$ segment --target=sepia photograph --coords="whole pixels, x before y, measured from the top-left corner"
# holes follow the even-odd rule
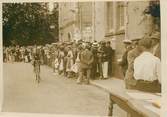
[[[161,85],[162,81],[161,74],[161,25],[160,0],[134,1],[114,1],[87,1],[81,2],[77,1],[63,2],[24,2],[2,3],[2,15],[3,71],[3,97],[2,112],[21,113],[58,114],[63,115],[86,116],[91,116],[130,117],[160,117],[161,113],[161,105],[160,101],[162,96]]]

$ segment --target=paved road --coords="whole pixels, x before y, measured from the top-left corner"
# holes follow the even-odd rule
[[[4,63],[4,72],[3,70],[4,76],[4,101],[2,111],[13,112],[21,112],[40,113],[69,114],[92,115],[107,115],[108,101],[108,94],[91,85],[77,85],[74,79],[68,79],[58,75],[53,74],[51,69],[46,66],[42,66],[41,71],[42,82],[38,85],[35,81],[33,76],[33,72],[31,64],[25,63]]]

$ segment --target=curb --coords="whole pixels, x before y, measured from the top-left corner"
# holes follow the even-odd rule
[[[106,91],[104,92],[110,93],[109,89],[108,89],[104,87],[99,84],[92,81],[90,81],[90,83],[91,85],[96,87],[100,89],[101,90]]]

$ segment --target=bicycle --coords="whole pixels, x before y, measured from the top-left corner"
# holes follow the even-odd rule
[[[35,76],[36,79],[34,79],[38,82],[36,83],[40,83],[41,78],[40,77],[40,60],[36,57],[34,57],[34,59],[33,63]]]

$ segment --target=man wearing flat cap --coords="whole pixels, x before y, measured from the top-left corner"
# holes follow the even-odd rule
[[[160,43],[160,32],[156,32],[154,33],[150,36],[150,37],[152,41],[152,51],[153,55],[159,58],[161,58],[161,54]]]

